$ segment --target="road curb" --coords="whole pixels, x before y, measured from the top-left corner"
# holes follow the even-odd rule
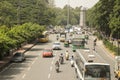
[[[10,60],[12,57],[11,55],[11,57],[8,62],[7,62],[1,66],[0,67],[0,73],[3,69],[4,71],[4,68],[8,66],[10,64]],[[34,43],[32,43],[34,44],[22,52],[23,53],[27,52],[29,50],[38,43],[36,42]],[[18,50],[14,52],[13,54],[14,56],[14,53],[18,51]],[[28,45],[28,44],[27,43],[27,45]]]

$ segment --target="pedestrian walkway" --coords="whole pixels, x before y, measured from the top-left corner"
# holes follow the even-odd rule
[[[19,52],[24,53],[31,48],[36,44],[36,42],[32,42],[34,43],[27,44],[22,47],[14,52],[13,55],[8,56],[3,58],[3,60],[0,60],[0,72],[3,68],[4,70],[4,66],[5,68],[8,64],[9,65],[11,59],[16,52]]]

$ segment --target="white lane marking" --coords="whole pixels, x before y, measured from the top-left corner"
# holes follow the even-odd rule
[[[50,78],[51,74],[48,74],[48,80]]]
[[[38,58],[37,56],[32,63],[33,65],[35,62]]]
[[[13,65],[14,64],[10,64],[9,66],[3,69],[0,73],[2,73]]]
[[[35,62],[34,60],[32,63],[32,66]]]
[[[50,70],[51,72],[53,67],[51,65]]]
[[[25,74],[21,77],[24,78],[25,78],[26,74]]]
[[[30,66],[28,69],[28,72],[31,68]]]
[[[37,57],[34,59],[37,60],[39,58]]]
[[[54,60],[53,62],[52,60],[51,64],[53,65]]]

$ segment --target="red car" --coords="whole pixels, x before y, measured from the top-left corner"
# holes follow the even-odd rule
[[[52,49],[44,49],[42,55],[44,57],[52,57],[53,56],[53,52]]]

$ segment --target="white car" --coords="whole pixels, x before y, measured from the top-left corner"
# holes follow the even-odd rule
[[[52,46],[53,50],[60,50],[61,48],[61,46],[60,42],[54,42],[53,44],[53,48]]]

